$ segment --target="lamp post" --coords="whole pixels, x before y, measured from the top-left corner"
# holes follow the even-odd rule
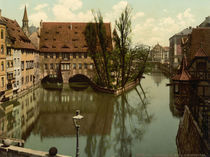
[[[82,117],[84,116],[80,115],[80,110],[76,110],[76,116],[73,116],[73,119],[74,125],[76,129],[76,139],[77,137],[76,142],[76,157],[79,157],[79,131],[80,125],[76,123],[78,122],[76,121],[79,121],[84,118]]]

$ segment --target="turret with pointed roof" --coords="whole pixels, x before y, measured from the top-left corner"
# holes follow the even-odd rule
[[[24,15],[22,21],[22,29],[27,36],[29,37],[29,30],[28,21],[29,23],[27,12],[26,6],[25,5]]]

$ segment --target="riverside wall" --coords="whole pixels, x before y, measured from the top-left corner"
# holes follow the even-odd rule
[[[49,155],[49,153],[47,152],[38,151],[26,148],[25,148],[14,146],[11,145],[11,146],[6,147],[2,144],[0,144],[0,157],[69,157],[71,156],[60,155],[58,154],[54,156],[53,155]]]
[[[208,143],[204,138],[203,140],[203,135],[201,131],[189,109],[186,105],[185,108],[184,114],[180,122],[178,131],[176,139],[177,146],[180,157],[183,156],[187,156],[206,157],[209,155],[209,148]]]

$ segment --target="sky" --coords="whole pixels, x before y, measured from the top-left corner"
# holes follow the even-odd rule
[[[134,44],[144,44],[148,45],[153,46],[158,43],[164,46],[168,46],[170,37],[184,29],[190,26],[195,27],[205,20],[206,16],[210,16],[210,0],[126,0],[58,0],[0,0],[0,8],[2,11],[2,15],[11,19],[16,19],[20,26],[22,26],[22,21],[25,4],[27,7],[28,15],[30,24],[39,27],[41,20],[45,21],[74,22],[89,22],[93,20],[93,16],[91,10],[100,10],[105,22],[111,22],[112,30],[115,26],[115,22],[119,17],[123,9],[128,5],[132,8],[132,31],[131,38]]]

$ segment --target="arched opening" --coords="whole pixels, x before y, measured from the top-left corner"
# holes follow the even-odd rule
[[[63,86],[63,81],[62,77],[57,76],[59,75],[53,74],[49,74],[51,75],[48,75],[41,80],[41,85],[42,83],[43,88],[47,89],[58,90],[62,90]]]
[[[69,78],[69,84],[70,88],[75,89],[73,90],[79,91],[87,89],[89,86],[90,79],[86,76],[81,74],[77,74],[73,76],[74,77]]]

